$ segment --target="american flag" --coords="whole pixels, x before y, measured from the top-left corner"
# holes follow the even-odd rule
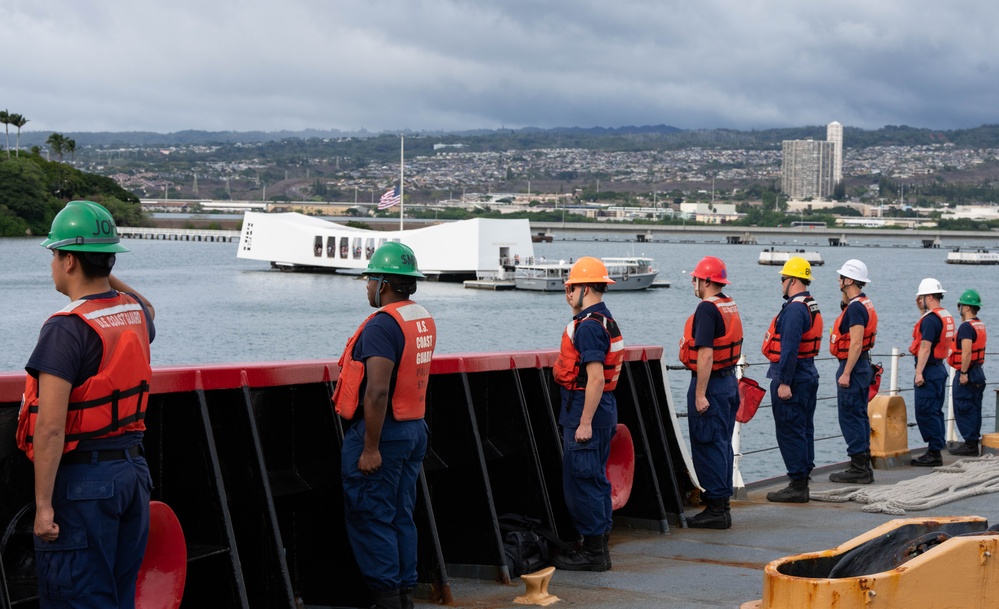
[[[387,209],[393,207],[401,202],[401,198],[399,188],[397,187],[385,192],[381,197],[378,205],[378,209],[381,210]]]

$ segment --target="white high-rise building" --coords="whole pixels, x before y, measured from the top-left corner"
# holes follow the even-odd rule
[[[827,135],[826,140],[835,144],[833,174],[833,178],[834,186],[842,181],[843,138],[843,126],[838,122],[834,121],[827,125]]]
[[[827,125],[827,141],[801,140],[790,140],[782,142],[782,192],[792,200],[813,199],[829,199],[833,194],[835,188],[842,180],[843,126],[836,121]]]
[[[827,199],[831,197],[834,187],[833,174],[835,143],[826,141],[804,140],[790,140],[782,142],[782,192],[792,200],[817,199]]]

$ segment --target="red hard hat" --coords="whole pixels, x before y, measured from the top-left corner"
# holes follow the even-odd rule
[[[706,256],[699,262],[691,273],[693,277],[711,281],[715,283],[724,284],[729,284],[727,277],[726,265],[719,258],[711,256]]]

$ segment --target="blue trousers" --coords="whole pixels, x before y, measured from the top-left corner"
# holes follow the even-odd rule
[[[356,561],[369,589],[376,591],[388,591],[417,585],[417,528],[413,516],[416,501],[417,481],[427,447],[427,427],[423,419],[399,422],[387,417],[382,430],[379,449],[382,459],[382,466],[372,474],[364,475],[356,468],[364,445],[365,423],[361,420],[350,427],[345,435],[342,451],[341,475],[343,484],[347,533]]]
[[[952,390],[956,424],[961,435],[965,441],[977,441],[981,439],[982,407],[983,397],[985,386],[985,379],[979,368],[979,374],[972,374],[974,367],[969,372],[969,382],[965,385],[960,384],[959,374],[955,374],[953,381]],[[972,379],[979,381],[972,385]]]
[[[849,388],[840,387],[838,381],[845,367],[846,359],[840,360],[836,374],[837,384],[837,397],[838,415],[841,431],[846,442],[848,455],[866,453],[870,451],[870,436],[871,432],[868,411],[868,402],[869,390],[872,372],[869,358],[861,357],[851,371]]]
[[[736,415],[739,405],[738,383],[734,374],[723,377],[710,379],[706,393],[710,408],[702,414],[697,412],[695,404],[696,378],[692,378],[687,393],[688,421],[692,460],[699,483],[704,490],[703,497],[707,499],[729,498],[733,493],[733,467],[734,457],[732,442]]]
[[[938,362],[933,364],[928,364],[924,369],[923,377],[925,382],[922,387],[915,387],[914,403],[917,425],[923,441],[927,442],[928,450],[940,451],[946,446],[945,435],[945,425],[943,409],[947,373],[943,363]]]
[[[143,456],[123,460],[61,465],[57,473],[53,495],[54,518],[60,529],[57,540],[50,543],[34,537],[36,564],[39,582],[39,609],[134,609],[136,581],[145,551],[149,527],[149,503],[152,485],[148,466]]]
[[[610,442],[617,428],[592,428],[593,436],[589,441],[580,443],[575,441],[576,428],[563,428],[563,489],[566,505],[577,532],[584,536],[598,536],[611,531],[613,526],[612,513],[611,486],[606,476],[606,469],[610,451]]]
[[[775,379],[771,380],[770,391],[776,437],[788,476],[793,480],[807,479],[814,467],[814,415],[816,407],[819,378],[816,373],[806,375],[796,375],[795,381],[790,385],[792,394],[790,400],[783,400],[778,397],[779,382]]]

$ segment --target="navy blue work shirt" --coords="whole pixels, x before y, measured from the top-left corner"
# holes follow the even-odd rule
[[[581,371],[589,362],[604,362],[610,348],[610,337],[602,323],[595,319],[587,319],[576,325],[574,336],[574,344],[581,357]],[[585,389],[571,390],[561,387],[562,405],[560,412],[559,422],[563,427],[572,428],[578,427],[585,403]],[[613,393],[605,390],[590,425],[594,428],[607,428],[616,427],[617,421],[616,400]],[[608,318],[614,319],[605,304],[600,302],[585,309],[573,317],[574,320],[581,319],[592,313],[597,313]]]
[[[808,305],[804,303],[794,303],[790,297],[783,305],[775,324],[775,331],[781,338],[780,346],[781,352],[779,361],[770,363],[766,377],[778,380],[779,384],[792,384],[799,364],[806,368],[811,367],[814,372],[814,358],[798,359],[801,339],[804,333],[811,328],[812,320]],[[810,292],[804,291],[793,296],[792,299],[801,296],[810,297]]]

